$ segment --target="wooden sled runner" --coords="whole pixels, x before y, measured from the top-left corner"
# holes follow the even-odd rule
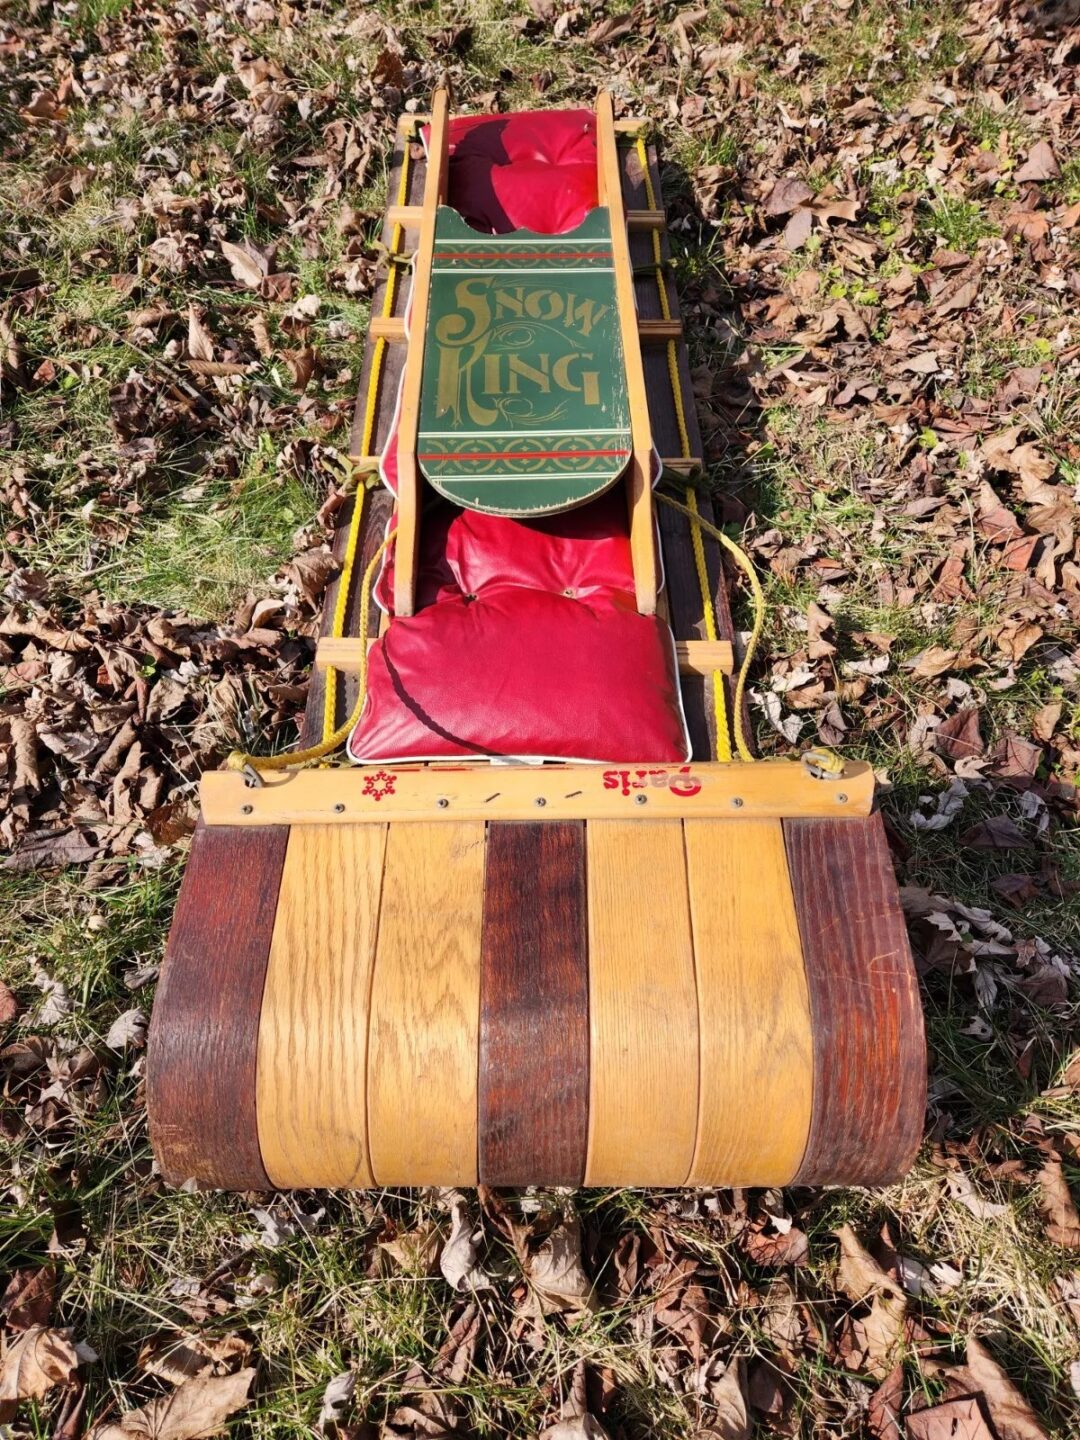
[[[867,766],[744,759],[741,688],[732,683],[734,634],[709,502],[686,483],[700,468],[701,449],[662,212],[656,156],[636,122],[615,122],[606,96],[596,111],[451,122],[442,92],[430,116],[400,123],[384,239],[392,261],[375,297],[351,448],[359,474],[380,468],[391,488],[359,489],[337,541],[341,575],[329,596],[300,744],[334,741],[364,686],[348,767],[209,773],[156,999],[147,1067],[152,1145],[165,1176],[229,1188],[451,1184],[665,1185],[881,1184],[903,1175],[919,1146],[926,1094],[922,1016],[891,864]],[[524,177],[518,207],[570,206],[563,223],[490,224],[484,206],[505,205],[516,167]],[[656,503],[657,456],[662,466],[680,508]],[[554,145],[561,178],[546,189],[546,148]],[[362,576],[383,563],[373,602]],[[528,690],[533,660],[549,681]],[[637,750],[605,750],[613,735]],[[411,287],[397,257],[412,256]]]

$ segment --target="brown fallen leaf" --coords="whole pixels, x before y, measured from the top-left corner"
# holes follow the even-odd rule
[[[220,247],[223,255],[228,262],[234,279],[253,290],[259,290],[260,282],[270,273],[270,252],[259,247],[247,240],[243,240],[239,245],[223,240]]]
[[[792,1224],[785,1230],[755,1226],[746,1227],[739,1238],[740,1247],[754,1263],[768,1267],[805,1264],[809,1256],[809,1241],[804,1231]]]
[[[203,322],[195,306],[191,305],[188,310],[187,354],[191,360],[210,362],[214,362],[214,352],[213,339],[208,329]]]
[[[90,1440],[149,1440],[198,1440],[221,1433],[228,1417],[248,1404],[250,1387],[255,1375],[255,1368],[245,1368],[233,1374],[222,1376],[203,1375],[187,1380],[170,1393],[148,1402],[145,1406],[125,1412],[118,1421],[107,1421],[97,1424],[90,1433]]]
[[[525,1272],[533,1294],[542,1314],[581,1313],[597,1309],[592,1285],[582,1266],[580,1223],[576,1216],[559,1224],[544,1241],[536,1252],[526,1257]]]
[[[838,1285],[849,1299],[858,1302],[873,1294],[882,1293],[901,1300],[905,1297],[903,1290],[886,1272],[861,1244],[850,1226],[845,1224],[834,1232],[840,1243],[841,1250],[837,1278]]]
[[[1035,739],[1044,743],[1049,743],[1053,737],[1064,708],[1062,702],[1054,701],[1043,706],[1036,711],[1032,719],[1032,733]]]
[[[1040,1207],[1047,1219],[1046,1235],[1052,1243],[1074,1249],[1080,1249],[1080,1216],[1065,1178],[1061,1160],[1048,1156],[1037,1176],[1040,1192]]]
[[[997,850],[1029,847],[1030,842],[1014,821],[1005,814],[991,817],[977,823],[960,836],[961,843],[972,848],[987,850]]]
[[[1019,182],[1038,182],[1056,178],[1060,175],[1060,170],[1052,149],[1048,141],[1040,140],[1031,147],[1023,165],[1014,172],[1013,179]]]
[[[0,1312],[11,1329],[22,1330],[47,1326],[56,1296],[58,1278],[56,1269],[51,1266],[35,1270],[18,1270],[13,1273],[0,1300]]]
[[[784,215],[802,206],[813,198],[813,192],[810,186],[804,181],[796,178],[782,177],[775,182],[765,202],[765,214],[771,217]]]
[[[934,744],[938,752],[955,760],[959,760],[983,754],[985,747],[979,729],[979,713],[976,707],[967,707],[943,722],[934,733]]]
[[[993,638],[997,647],[1009,661],[1016,663],[1045,635],[1042,627],[1030,621],[1018,620],[1009,620],[995,632]]]
[[[137,1360],[138,1367],[174,1385],[178,1385],[205,1373],[219,1373],[244,1364],[251,1352],[251,1343],[236,1334],[214,1337],[165,1331],[153,1336],[141,1346]]]
[[[686,1344],[696,1362],[700,1364],[715,1335],[715,1325],[704,1288],[699,1282],[696,1262],[687,1257],[675,1262],[661,1284],[654,1305],[654,1312],[657,1322],[669,1329]]]
[[[1049,1440],[1048,1434],[1024,1396],[996,1363],[987,1349],[976,1338],[968,1340],[965,1364],[953,1366],[931,1361],[925,1366],[929,1372],[945,1380],[949,1399],[980,1393],[991,1422],[1000,1440]]]
[[[921,678],[934,678],[952,669],[958,657],[958,651],[934,645],[929,647],[911,660],[905,663],[905,667]]]
[[[694,1378],[694,1387],[708,1403],[709,1408],[703,1415],[695,1432],[695,1440],[750,1440],[752,1425],[749,1413],[744,1362],[740,1359],[723,1360],[719,1355],[714,1355],[700,1367]]]
[[[0,1025],[8,1025],[19,1015],[19,1006],[16,996],[4,982],[0,980]]]
[[[836,1344],[837,1356],[845,1368],[855,1372],[868,1374],[883,1381],[897,1361],[899,1348],[903,1339],[906,1315],[906,1299],[878,1292],[874,1297],[869,1313],[860,1315],[849,1314],[841,1321]]]
[[[901,1434],[900,1421],[904,1392],[904,1372],[902,1364],[896,1364],[870,1397],[867,1405],[866,1420],[867,1431],[874,1440],[900,1440]]]
[[[0,1362],[0,1403],[41,1398],[56,1386],[71,1386],[75,1381],[79,1358],[67,1331],[35,1325],[16,1337],[7,1347]]]
[[[905,1429],[907,1440],[996,1440],[987,1424],[976,1397],[965,1397],[921,1410],[907,1418]]]

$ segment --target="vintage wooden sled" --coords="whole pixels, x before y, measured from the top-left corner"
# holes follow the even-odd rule
[[[742,682],[732,683],[734,637],[710,503],[690,486],[702,454],[652,152],[638,123],[615,121],[606,95],[595,110],[450,121],[441,91],[430,116],[400,121],[384,238],[391,263],[375,298],[351,448],[359,476],[380,468],[385,486],[359,490],[337,542],[342,574],[330,594],[300,742],[317,761],[348,735],[351,764],[289,770],[287,756],[209,775],[154,1006],[147,1068],[151,1141],[165,1177],[231,1188],[448,1184],[666,1185],[879,1184],[903,1175],[920,1143],[925,1094],[924,1035],[917,988],[870,770],[858,763],[753,760],[743,734]]]

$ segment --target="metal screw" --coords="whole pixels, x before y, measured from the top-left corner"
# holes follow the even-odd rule
[[[648,797],[645,795],[637,795],[635,798],[635,803],[639,805],[646,805]]]
[[[437,804],[438,808],[443,809],[448,808],[449,804],[449,800],[444,797],[437,798]]]
[[[535,806],[540,807],[546,806],[547,800],[543,797],[537,797],[534,802]]]
[[[743,798],[738,797],[733,797],[730,804],[735,808],[742,808],[744,804]]]
[[[253,806],[249,803],[241,806],[241,813],[247,815],[253,813]]]
[[[848,797],[846,793],[841,792],[837,794],[837,799],[838,803],[843,804],[847,803]]]
[[[334,805],[334,809],[335,813],[344,813],[346,808],[345,803],[339,802]]]

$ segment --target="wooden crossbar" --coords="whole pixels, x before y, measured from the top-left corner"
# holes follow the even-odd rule
[[[675,646],[678,669],[681,675],[711,676],[715,673],[728,674],[733,673],[733,647],[729,640],[711,641],[676,641]],[[324,636],[317,643],[315,665],[320,669],[331,667],[346,673],[359,671],[361,656],[361,641],[355,636],[336,637]]]
[[[746,763],[692,762],[688,764],[500,765],[477,764],[412,766],[391,764],[267,774],[262,785],[252,786],[236,772],[206,772],[199,787],[203,819],[210,826],[322,825],[374,821],[534,820],[548,822],[572,820],[744,819],[866,816],[871,812],[874,788],[873,770],[864,762],[848,762],[838,778],[818,779],[797,761],[775,760]]]
[[[631,209],[626,211],[627,225],[630,231],[651,230],[664,230],[666,223],[665,211],[657,209]],[[390,205],[386,213],[387,222],[391,225],[399,225],[406,229],[416,230],[420,228],[424,212],[422,206],[404,205]]]

